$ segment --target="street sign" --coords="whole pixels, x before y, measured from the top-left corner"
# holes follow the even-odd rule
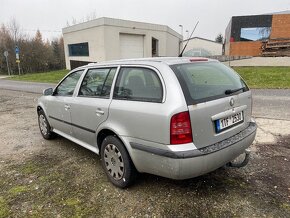
[[[16,61],[17,65],[18,63],[18,68],[19,74],[20,76],[20,66],[19,53],[20,50],[19,50],[18,46],[15,46]]]
[[[15,48],[15,53],[18,54],[19,54],[19,49],[17,45]]]
[[[8,51],[4,51],[4,55],[7,59],[8,55]]]

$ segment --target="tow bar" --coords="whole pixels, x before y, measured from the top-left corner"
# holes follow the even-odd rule
[[[226,166],[230,167],[239,168],[246,166],[248,164],[250,157],[250,149],[246,149],[244,153],[243,153],[233,160],[229,162]]]

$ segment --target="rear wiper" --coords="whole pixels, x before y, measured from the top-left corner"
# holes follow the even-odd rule
[[[227,95],[237,92],[241,90],[244,90],[244,87],[236,89],[229,89],[225,91],[226,96]]]

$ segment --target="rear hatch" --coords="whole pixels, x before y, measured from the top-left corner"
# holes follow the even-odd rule
[[[193,142],[197,148],[205,147],[226,139],[238,133],[246,128],[249,124],[251,117],[251,112],[252,104],[251,93],[242,78],[232,69],[216,61],[202,61],[198,62],[188,63],[173,65],[171,66],[177,77],[181,86],[188,106],[191,122]]]

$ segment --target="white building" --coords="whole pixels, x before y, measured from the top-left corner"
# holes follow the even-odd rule
[[[154,24],[123,20],[102,17],[94,20],[64,28],[62,29],[63,34],[65,50],[66,68],[69,69],[92,62],[97,62],[120,59],[149,57],[160,56],[178,56],[180,49],[180,45],[182,40],[182,36],[167,26]]]
[[[194,38],[190,38],[187,46],[183,54],[183,56],[209,56],[222,55],[222,44],[214,41],[198,37],[192,37]],[[187,39],[183,41],[183,45],[184,47],[187,42]]]

